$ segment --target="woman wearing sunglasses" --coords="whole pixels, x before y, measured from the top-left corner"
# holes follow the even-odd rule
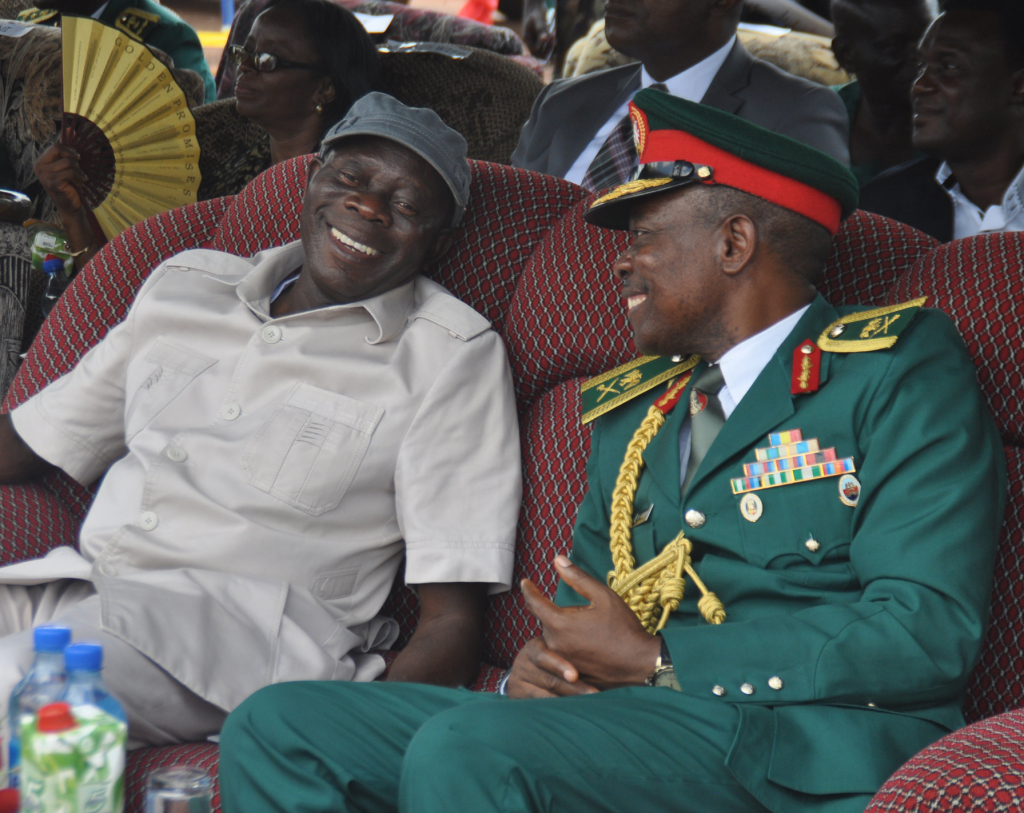
[[[203,153],[199,161],[203,179],[199,192],[200,200],[238,193],[248,181],[275,163],[315,151],[323,135],[363,95],[378,88],[379,67],[376,49],[368,34],[351,12],[329,0],[275,0],[257,17],[243,46],[229,46],[227,56],[236,67],[235,96],[195,110],[197,133]]]

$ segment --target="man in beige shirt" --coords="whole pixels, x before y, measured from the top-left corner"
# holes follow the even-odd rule
[[[208,250],[187,251],[161,264],[142,287],[128,315],[75,368],[0,421],[0,482],[15,482],[57,465],[84,485],[104,478],[80,534],[80,552],[60,547],[45,558],[0,568],[0,705],[31,661],[31,626],[52,620],[70,625],[76,639],[99,638],[107,650],[106,681],[126,707],[133,745],[194,740],[218,731],[223,716],[257,688],[275,682],[304,679],[374,680],[385,665],[376,651],[392,645],[398,630],[379,612],[405,556],[405,581],[418,589],[422,609],[419,628],[390,671],[390,679],[457,685],[473,680],[477,668],[485,596],[510,586],[520,493],[519,437],[510,375],[502,342],[483,317],[417,272],[448,249],[469,196],[465,141],[429,110],[407,108],[388,96],[371,93],[329,132],[310,172],[302,208],[301,241],[243,258]]]

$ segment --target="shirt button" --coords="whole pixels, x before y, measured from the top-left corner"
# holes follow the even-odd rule
[[[715,685],[712,689],[713,694],[719,697],[724,697],[727,693],[725,688],[719,685]]]
[[[186,460],[188,456],[187,452],[184,448],[174,445],[166,447],[165,454],[169,459],[175,462],[182,462]]]
[[[274,344],[280,341],[282,337],[282,329],[276,325],[267,325],[262,329],[261,334],[264,341],[269,344]]]
[[[685,513],[684,518],[687,524],[692,528],[700,528],[706,523],[706,516],[701,512],[694,509],[690,509]]]
[[[139,516],[138,523],[139,527],[147,531],[155,529],[159,523],[158,515],[154,512],[148,511],[143,513]]]
[[[235,420],[241,413],[241,406],[232,400],[223,404],[219,412],[219,416],[223,419],[229,421]]]
[[[755,688],[752,684],[748,683],[741,684],[740,691],[747,696],[755,694]]]
[[[808,539],[805,543],[806,548],[812,553],[817,552],[820,548],[820,543],[812,537]]]
[[[778,691],[783,688],[784,684],[781,678],[777,676],[774,676],[768,679],[768,684],[771,689]]]
[[[117,572],[114,566],[106,562],[103,562],[98,565],[97,570],[102,576],[109,577],[114,576]]]

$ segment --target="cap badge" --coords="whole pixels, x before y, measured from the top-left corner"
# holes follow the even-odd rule
[[[642,156],[646,146],[646,140],[649,129],[646,117],[643,112],[634,105],[630,103],[630,115],[633,131],[633,137],[637,155]]]

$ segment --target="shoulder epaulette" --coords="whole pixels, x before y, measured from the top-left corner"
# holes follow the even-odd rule
[[[834,353],[867,352],[891,348],[897,341],[899,335],[913,320],[918,310],[925,305],[928,297],[922,297],[901,304],[847,314],[829,325],[818,339],[817,344],[821,350]]]
[[[139,42],[143,42],[148,34],[161,22],[161,18],[157,15],[134,8],[127,8],[118,15],[115,23],[115,27]]]
[[[58,16],[60,12],[54,9],[48,9],[28,8],[18,13],[17,18],[19,22],[30,24],[40,24],[52,20]]]
[[[585,382],[581,389],[583,412],[582,423],[587,423],[663,383],[695,367],[701,359],[695,355],[680,362],[677,357],[659,356],[643,356]]]

